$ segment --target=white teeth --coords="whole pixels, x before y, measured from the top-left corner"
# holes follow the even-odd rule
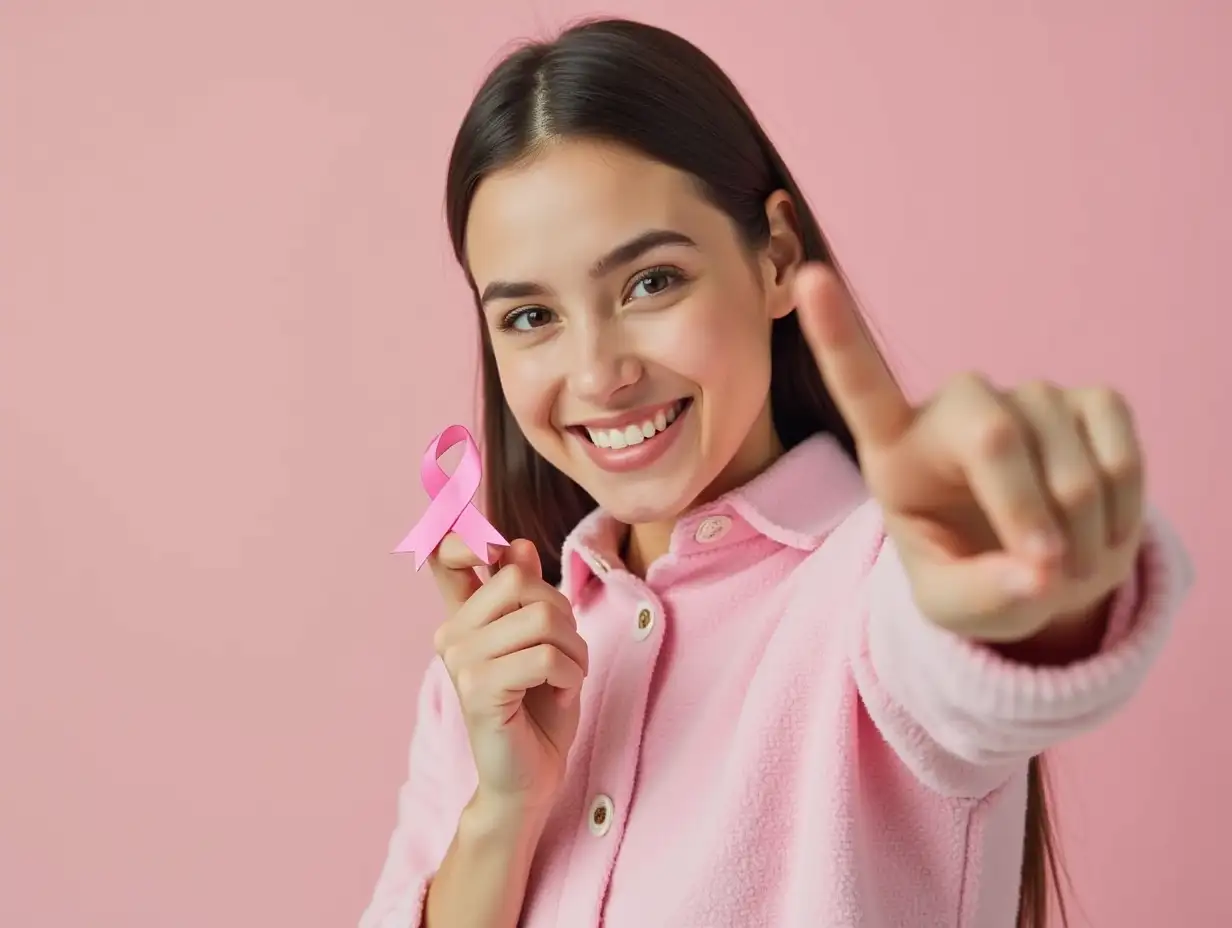
[[[639,424],[633,424],[620,429],[597,429],[587,428],[587,432],[592,442],[599,447],[617,450],[638,444],[665,430],[677,417],[684,403],[678,403],[664,410],[660,410],[654,417]]]

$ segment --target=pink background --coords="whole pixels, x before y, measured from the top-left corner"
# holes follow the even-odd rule
[[[447,252],[441,205],[447,145],[472,91],[503,43],[593,10],[577,2],[372,2],[78,3],[5,0],[0,7],[0,925],[213,928],[218,925],[336,928],[358,919],[383,858],[412,722],[413,697],[438,611],[429,579],[389,554],[423,504],[414,467],[429,433],[472,410],[473,312]],[[1232,6],[1219,0],[893,3],[681,0],[659,22],[686,32],[732,72],[803,181],[909,386],[920,392],[973,365],[1007,380],[1040,375],[1121,385],[1135,401],[1151,455],[1153,493],[1193,547],[1199,579],[1165,660],[1129,712],[1059,756],[1065,837],[1085,923],[1126,927],[1232,924],[1227,878],[1232,623],[1215,590],[1227,572],[1232,367],[1227,358],[1232,185]],[[645,16],[658,4],[645,0],[608,9]]]

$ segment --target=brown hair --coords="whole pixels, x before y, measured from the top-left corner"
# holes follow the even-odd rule
[[[486,175],[531,156],[546,141],[568,137],[613,141],[691,175],[709,200],[730,217],[750,249],[763,245],[769,235],[764,202],[776,190],[785,190],[794,201],[805,260],[835,263],[816,217],[785,164],[732,82],[702,50],[669,31],[627,20],[605,19],[576,24],[551,41],[526,44],[500,62],[482,85],[463,120],[449,161],[446,199],[447,218],[455,254],[474,290],[465,258],[466,223],[474,193]],[[540,551],[546,580],[559,583],[561,547],[566,535],[596,504],[583,489],[546,462],[528,443],[507,406],[497,371],[488,329],[481,319],[483,431],[488,516],[506,536],[530,539]],[[853,438],[830,397],[793,312],[772,324],[770,405],[779,439],[787,450],[815,433],[830,434],[858,464]],[[1040,760],[1031,762],[1018,928],[1041,928],[1045,924],[1049,874],[1056,885],[1057,869]]]

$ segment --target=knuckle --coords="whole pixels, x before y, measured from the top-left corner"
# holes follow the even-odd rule
[[[965,371],[953,376],[945,390],[964,396],[979,395],[986,395],[994,391],[986,377],[977,371]]]
[[[470,667],[464,667],[455,674],[454,684],[460,700],[465,705],[470,705],[475,699],[480,687],[480,676],[476,668]]]
[[[1118,416],[1130,417],[1131,412],[1128,404],[1121,392],[1106,386],[1099,386],[1088,390],[1088,403],[1095,411]]]
[[[972,440],[975,453],[984,458],[999,458],[1018,448],[1021,440],[1018,423],[1010,413],[1000,409],[990,410],[978,418],[972,427]]]
[[[1112,459],[1105,463],[1104,467],[1110,478],[1119,485],[1130,485],[1143,481],[1143,465],[1140,457],[1134,454],[1125,454]]]
[[[435,653],[443,659],[449,647],[452,638],[448,624],[441,624],[435,631],[433,635],[433,646]]]
[[[456,675],[464,666],[463,654],[460,645],[455,642],[450,642],[442,650],[440,655],[443,662],[448,670]]]
[[[1098,482],[1092,475],[1076,475],[1059,479],[1052,489],[1053,495],[1059,505],[1067,511],[1079,511],[1091,508],[1099,501],[1102,492]]]
[[[557,607],[553,609],[554,614],[570,628],[575,629],[577,624],[572,605],[564,595],[559,595],[552,598]]]
[[[1034,380],[1024,384],[1015,391],[1019,399],[1032,406],[1045,408],[1057,406],[1062,404],[1063,394],[1059,386],[1047,380]]]
[[[537,669],[546,675],[557,667],[561,658],[563,656],[559,650],[552,646],[544,644],[540,645],[536,648],[536,665]]]

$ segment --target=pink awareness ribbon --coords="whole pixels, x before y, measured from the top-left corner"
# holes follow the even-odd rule
[[[396,549],[396,553],[414,552],[417,572],[450,530],[457,532],[468,547],[485,563],[489,563],[488,544],[508,545],[507,541],[475,507],[472,502],[481,482],[482,466],[478,449],[469,431],[463,425],[451,425],[438,434],[429,444],[420,465],[421,484],[432,499],[427,509],[416,525]],[[461,442],[466,443],[461,460],[455,472],[450,476],[439,466],[438,459],[449,449]]]

